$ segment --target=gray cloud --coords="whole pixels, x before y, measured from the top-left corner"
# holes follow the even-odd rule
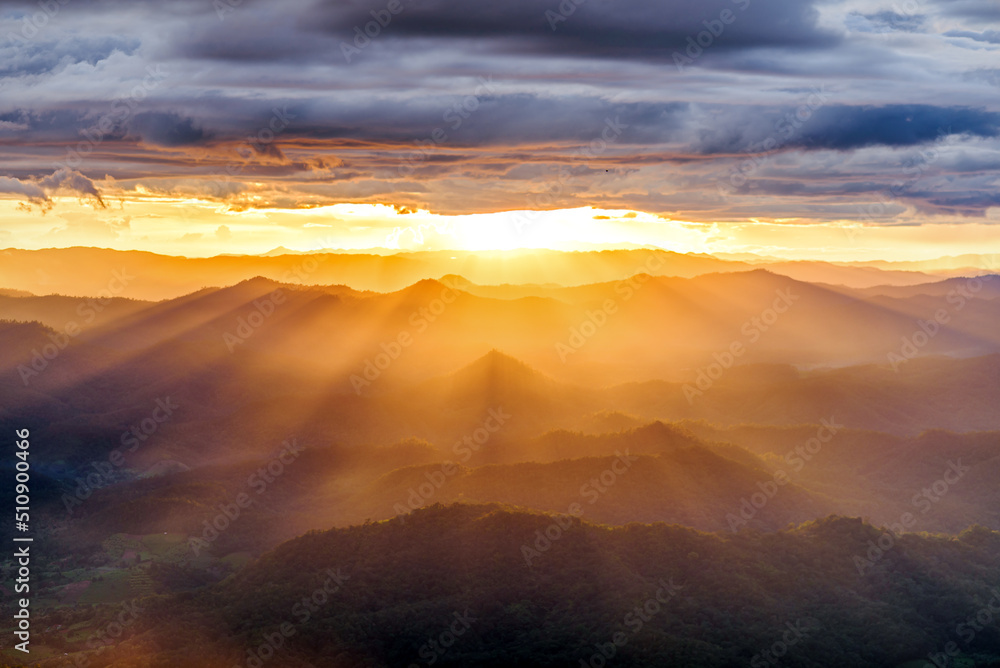
[[[944,14],[979,20],[1000,21],[1000,4],[992,0],[932,0]]]
[[[8,177],[0,177],[0,193],[16,194],[21,196],[28,201],[45,209],[51,208],[51,195],[60,192],[70,192],[91,198],[103,208],[105,204],[99,190],[93,182],[79,172],[66,168],[62,168],[47,176],[31,180],[24,180]]]
[[[31,201],[38,203],[45,202],[48,198],[45,192],[39,185],[28,182],[23,182],[19,179],[7,177],[0,177],[0,193],[5,193],[19,195]]]
[[[886,10],[869,14],[858,15],[868,23],[868,29],[878,32],[888,31],[892,30],[906,32],[919,32],[925,27],[927,16],[923,14],[906,14],[895,11]]]
[[[0,60],[0,78],[28,76],[36,76],[59,68],[81,63],[93,65],[105,60],[113,53],[118,52],[128,55],[134,54],[140,43],[138,39],[115,36],[83,37],[74,35],[55,40],[26,40],[22,43],[8,38],[7,48],[0,51],[5,57]]]
[[[95,184],[89,179],[77,171],[64,168],[58,170],[50,175],[39,180],[37,184],[47,192],[55,192],[65,190],[94,198],[103,208],[104,202]]]
[[[951,30],[943,34],[949,37],[963,37],[977,41],[995,44],[1000,44],[1000,31],[996,30],[988,30],[980,32],[961,30]]]

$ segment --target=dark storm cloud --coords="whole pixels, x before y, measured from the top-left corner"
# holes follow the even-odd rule
[[[398,14],[389,13],[389,0],[359,0],[355,2],[299,0],[290,4],[244,3],[225,14],[224,21],[194,20],[188,29],[174,36],[168,48],[173,55],[204,59],[262,63],[303,62],[345,65],[343,49],[366,48],[370,38],[363,31],[370,26],[380,43],[393,42],[401,44],[399,56],[405,58],[410,53],[447,49],[449,44],[512,55],[546,55],[649,60],[670,59],[686,50],[701,32],[714,51],[760,48],[817,49],[837,45],[842,37],[818,27],[814,0],[675,0],[668,3],[651,0],[637,0],[628,3],[606,0],[512,0],[502,3],[471,2],[467,0],[398,0]]]
[[[66,109],[41,112],[22,110],[0,115],[0,121],[20,119],[25,126],[24,133],[38,142],[53,143],[64,142],[68,144],[85,139],[92,142],[111,143],[118,140],[137,140],[149,144],[168,147],[198,144],[207,138],[204,131],[200,129],[194,119],[167,111],[148,111],[132,114],[125,103],[119,102],[115,104],[94,104],[92,108]]]
[[[291,112],[299,117],[288,130],[291,135],[323,139],[361,139],[372,141],[411,143],[421,141],[450,146],[495,146],[540,143],[587,142],[614,134],[614,139],[622,143],[663,142],[675,138],[685,112],[690,107],[685,103],[620,103],[593,97],[554,97],[532,94],[484,95],[480,96],[450,97],[368,105],[347,105],[337,108],[317,104],[306,107],[291,107]]]
[[[817,27],[818,13],[810,0],[635,0],[628,2],[609,0],[512,0],[503,3],[471,2],[463,0],[402,0],[403,8],[386,27],[386,33],[402,37],[505,39],[511,50],[606,57],[668,57],[689,45],[689,39],[710,28],[717,33],[712,47],[725,48],[779,47],[811,48],[831,46],[840,38]],[[343,2],[328,0],[317,5],[316,18],[329,32],[351,41],[355,27],[362,27],[387,8],[385,0],[363,0],[346,6]],[[725,23],[719,20],[725,11]]]
[[[41,144],[78,141],[82,131],[93,127],[97,114],[96,110],[108,105],[95,105],[93,111],[85,108],[75,109],[67,109],[41,110],[28,107],[19,108],[0,114],[0,122],[18,123],[21,127],[20,135],[23,140]],[[120,128],[105,133],[105,137],[121,136]]]
[[[102,141],[131,140],[168,147],[244,142],[272,125],[271,118],[281,119],[281,131],[265,144],[252,140],[249,145],[257,152],[277,156],[276,147],[295,140],[355,140],[376,146],[382,144],[413,145],[418,142],[450,147],[476,147],[543,144],[587,143],[603,139],[618,144],[659,143],[682,140],[681,128],[691,108],[687,103],[616,102],[608,99],[582,96],[548,96],[528,93],[503,95],[487,92],[499,85],[484,78],[465,96],[439,96],[408,99],[371,98],[277,102],[234,99],[216,95],[195,100],[172,98],[143,102],[139,110],[129,115],[127,104],[92,103],[88,109],[81,103],[76,108],[39,112],[21,108],[0,115],[0,121],[26,126],[24,135],[43,142],[73,142],[95,133],[103,118],[112,121],[100,134]]]
[[[1000,134],[1000,113],[975,109],[924,105],[888,105],[881,107],[825,107],[818,110],[813,121],[803,128],[800,135],[792,140],[791,145],[811,149],[826,149],[845,150],[878,145],[895,147],[917,145],[933,141],[948,135],[968,135],[982,137],[994,137]]]
[[[207,138],[205,132],[195,124],[191,118],[183,117],[175,113],[153,112],[144,112],[135,115],[129,130],[136,135],[144,142],[161,146],[170,147],[184,146],[200,143]]]
[[[921,145],[952,135],[966,135],[980,137],[995,137],[1000,135],[1000,113],[960,107],[940,107],[928,105],[889,105],[877,107],[864,106],[826,105],[799,117],[797,109],[790,109],[781,114],[768,114],[771,124],[759,119],[754,123],[730,123],[704,131],[699,150],[709,154],[796,149],[845,151],[876,146],[901,147]]]
[[[174,36],[167,48],[167,53],[187,58],[270,64],[316,62],[341,64],[343,60],[334,40],[319,32],[289,4],[259,4],[242,4],[228,13],[192,23],[186,30]]]

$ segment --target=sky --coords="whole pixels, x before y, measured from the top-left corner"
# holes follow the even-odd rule
[[[507,0],[501,3],[456,0],[179,0],[41,0],[0,4],[0,247],[38,248],[84,245],[193,255],[264,252],[274,248],[579,248],[654,245],[687,252],[754,252],[786,257],[845,259],[917,259],[1000,248],[1000,4],[995,0]]]

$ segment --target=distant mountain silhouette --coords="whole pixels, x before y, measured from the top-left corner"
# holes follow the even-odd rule
[[[346,284],[360,290],[397,291],[420,280],[456,274],[478,285],[527,284],[583,285],[587,283],[617,281],[639,273],[685,277],[714,272],[744,271],[754,266],[745,262],[719,259],[711,256],[649,249],[586,251],[571,253],[543,250],[481,252],[447,251],[400,253],[377,248],[367,252],[322,250],[314,253],[302,253],[281,248],[259,256],[226,255],[209,258],[187,258],[166,256],[147,252],[78,247],[32,251],[15,249],[0,250],[0,286],[35,294],[94,295],[108,287],[117,271],[133,277],[118,296],[147,300],[171,299],[212,285],[231,285],[257,275],[279,281],[306,284]],[[908,285],[930,281],[930,274],[814,262],[774,263],[775,270],[799,280],[865,287],[887,284]]]

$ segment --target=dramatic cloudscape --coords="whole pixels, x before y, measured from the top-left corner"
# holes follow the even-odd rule
[[[499,4],[444,0],[122,2],[115,0],[53,0],[0,3],[0,246],[30,248],[87,245],[199,255],[264,252],[272,248],[580,248],[652,245],[688,252],[752,252],[790,257],[917,259],[940,255],[1000,250],[993,226],[1000,222],[1000,6],[993,0],[689,0],[616,2],[607,0],[513,0]]]
[[[0,668],[508,668],[1000,667],[1000,83],[1000,0],[0,0],[0,424],[10,443],[0,463],[0,487],[11,504],[0,512],[0,637]]]

